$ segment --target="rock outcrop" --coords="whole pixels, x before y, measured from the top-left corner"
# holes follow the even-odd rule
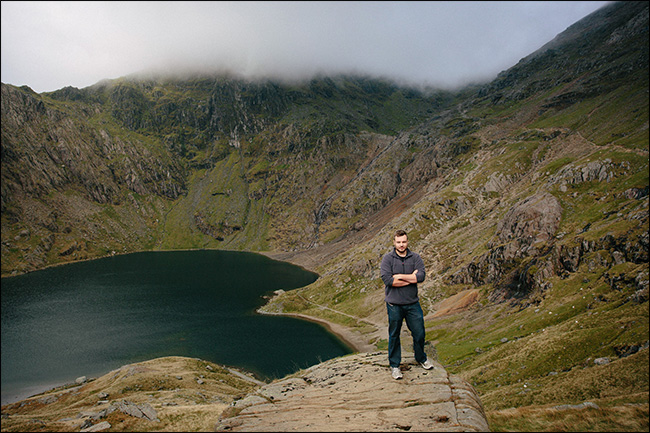
[[[222,418],[215,428],[219,431],[458,431],[490,431],[479,397],[473,387],[461,378],[450,374],[439,364],[435,363],[435,368],[427,371],[422,368],[412,359],[406,359],[402,366],[404,376],[403,380],[393,380],[389,374],[387,356],[385,352],[355,354],[327,361],[296,374],[264,386],[235,402],[222,414]]]
[[[396,382],[390,377],[386,351],[370,353],[359,353],[330,360],[266,384],[236,370],[194,358],[166,357],[124,366],[99,378],[81,381],[2,407],[2,431],[100,431],[113,428],[128,431],[276,431],[489,431],[482,404],[474,388],[461,378],[449,374],[435,361],[435,368],[427,371],[414,362],[412,354],[404,353],[402,367],[404,378]]]

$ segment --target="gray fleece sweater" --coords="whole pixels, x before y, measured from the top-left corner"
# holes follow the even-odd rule
[[[385,300],[387,303],[400,305],[411,304],[418,301],[418,288],[417,284],[412,284],[402,287],[393,287],[393,275],[398,274],[411,274],[416,269],[418,269],[417,278],[418,284],[425,280],[425,270],[423,261],[419,255],[407,249],[406,257],[400,257],[394,249],[383,257],[380,269],[381,277],[385,285]]]

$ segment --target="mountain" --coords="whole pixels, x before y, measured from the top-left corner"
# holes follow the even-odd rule
[[[384,296],[377,270],[397,228],[407,229],[411,246],[423,256],[429,274],[420,289],[429,342],[436,347],[439,362],[474,385],[480,394],[492,428],[532,429],[523,419],[538,418],[550,424],[547,406],[595,401],[612,412],[634,406],[648,422],[648,2],[614,2],[584,18],[490,82],[453,92],[405,88],[385,80],[359,76],[316,77],[304,82],[249,81],[227,76],[163,77],[124,77],[82,89],[68,88],[39,95],[30,90],[2,84],[2,276],[25,272],[53,264],[139,250],[189,248],[215,248],[259,251],[318,271],[320,279],[308,287],[279,294],[262,309],[266,312],[304,315],[342,325],[378,349],[386,349]]]
[[[442,91],[428,94],[380,80],[361,77],[316,78],[308,82],[289,85],[271,82],[252,82],[230,77],[198,77],[189,78],[128,78],[98,84],[85,89],[66,88],[40,96],[25,88],[2,85],[2,162],[3,274],[32,270],[59,262],[152,248],[216,248],[257,250],[302,249],[333,239],[351,227],[348,217],[327,215],[328,199],[344,187],[393,139],[390,135],[422,120],[453,98]],[[371,214],[393,197],[379,190],[377,199],[351,211],[360,217]],[[324,217],[342,226],[337,230],[321,227]]]

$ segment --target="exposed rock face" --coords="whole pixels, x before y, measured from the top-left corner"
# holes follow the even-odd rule
[[[20,201],[23,195],[43,196],[74,185],[85,191],[86,198],[99,204],[116,203],[124,199],[120,191],[124,187],[138,194],[154,194],[173,200],[185,192],[184,175],[181,165],[160,150],[150,150],[136,140],[130,140],[111,133],[102,128],[93,128],[88,122],[88,114],[83,110],[93,110],[90,106],[78,107],[78,112],[72,116],[45,104],[42,96],[3,84],[1,109],[3,126],[2,137],[2,189],[2,208],[4,212],[9,204]]]
[[[505,242],[513,240],[517,240],[521,243],[530,243],[530,241],[546,241],[551,239],[557,229],[561,218],[562,210],[560,203],[554,196],[548,193],[541,193],[528,198],[510,210],[501,221],[497,224],[497,236],[501,242]]]
[[[402,363],[404,378],[396,381],[390,377],[386,352],[356,354],[331,360],[312,367],[299,374],[266,385],[235,402],[225,411],[216,427],[218,431],[439,431],[490,431],[480,399],[473,387],[459,377],[450,375],[438,364],[431,370],[424,370],[412,359]]]
[[[446,96],[437,97],[367,78],[314,79],[310,84],[293,85],[264,82],[255,83],[219,75],[188,78],[120,79],[81,89],[67,88],[39,95],[29,88],[2,84],[2,191],[0,203],[3,214],[3,276],[30,271],[52,264],[153,248],[199,247],[258,250],[279,249],[291,252],[329,241],[352,229],[353,223],[381,209],[415,178],[421,181],[434,175],[438,167],[426,159],[400,178],[399,169],[413,163],[413,152],[408,153],[410,160],[400,164],[407,143],[401,144],[389,160],[390,167],[374,167],[374,159],[390,146],[394,134],[443,106]],[[24,229],[32,232],[31,242],[15,238]],[[351,183],[367,170],[368,176],[360,187]],[[202,239],[196,244],[188,232],[197,232]],[[396,103],[402,116],[390,115]],[[43,211],[33,212],[34,206],[42,206]]]
[[[490,251],[482,255],[467,266],[462,268],[449,278],[452,283],[468,283],[481,284],[489,282],[505,281],[505,285],[515,286],[520,285],[522,276],[512,276],[508,274],[508,269],[512,264],[526,256],[537,256],[539,243],[544,243],[552,241],[561,220],[562,208],[557,198],[548,193],[540,193],[529,197],[508,211],[503,218],[497,225],[495,238],[488,244]],[[553,273],[557,273],[557,269],[551,266],[551,270],[544,267],[544,272],[538,279],[543,280]],[[531,280],[525,290],[532,290],[536,281]]]

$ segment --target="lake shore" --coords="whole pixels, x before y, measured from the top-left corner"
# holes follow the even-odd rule
[[[376,350],[375,346],[367,342],[360,334],[349,329],[341,325],[323,319],[296,313],[275,313],[260,311],[258,309],[257,313],[265,315],[273,315],[295,317],[322,325],[332,334],[338,338],[354,352],[372,352]]]
[[[376,347],[368,342],[358,333],[354,332],[343,326],[323,319],[317,318],[302,314],[292,313],[271,313],[258,311],[258,314],[294,317],[316,323],[321,325],[345,344],[351,351],[361,353],[369,353],[375,351]],[[34,386],[20,391],[3,393],[2,400],[2,405],[13,403],[54,389],[69,385],[70,383],[65,384],[61,383],[50,383],[46,385]]]
[[[229,282],[223,290],[215,290],[223,283],[213,276],[219,272],[201,272],[209,269],[229,252],[220,250],[184,250],[165,253],[157,251],[131,255],[122,254],[100,259],[74,263],[68,266],[58,265],[14,279],[3,280],[3,364],[2,405],[36,395],[67,384],[82,376],[95,377],[130,362],[147,359],[147,352],[134,361],[132,354],[144,350],[139,342],[145,312],[153,317],[152,339],[146,342],[155,349],[148,352],[152,355],[190,355],[225,365],[245,365],[262,378],[293,373],[294,365],[310,365],[317,360],[350,353],[359,343],[334,327],[260,315],[251,318],[251,310],[259,306],[259,299],[280,285],[291,288],[308,284],[316,277],[287,262],[281,263],[253,253],[237,252],[228,271],[246,259],[256,271],[247,277],[246,281],[263,274],[269,269],[269,276],[245,290],[233,290]],[[129,288],[125,294],[138,300],[121,306],[124,296],[114,298],[121,316],[138,317],[136,321],[116,321],[117,314],[110,313],[106,300],[99,303],[90,294],[92,289],[104,287],[108,280],[97,275],[117,276],[126,262],[126,274],[136,276],[128,278]],[[12,332],[18,321],[4,323],[9,313],[19,305],[31,306],[29,299],[13,302],[10,309],[5,303],[22,293],[21,284],[38,293],[40,299],[58,308],[39,308],[39,314],[24,315],[50,324]],[[227,345],[236,340],[223,337],[225,329],[237,336],[245,334],[246,342],[272,331],[273,339],[263,337],[248,350],[242,351],[240,345],[230,352]],[[225,305],[222,297],[228,299],[240,297],[248,300],[246,306],[228,308],[225,315],[221,310]],[[190,311],[161,327],[157,325],[160,317],[173,310],[177,312]],[[73,296],[69,280],[84,277],[83,290]],[[102,332],[101,340],[82,333],[94,327],[103,330],[119,329],[120,332]],[[40,356],[24,360],[20,358],[31,345],[36,345]],[[183,267],[177,278],[162,278],[161,274],[168,272],[181,263]],[[52,334],[38,340],[29,333],[29,329],[42,329]],[[139,297],[135,291],[139,279],[145,279],[146,294]],[[67,290],[51,290],[52,283],[67,281]],[[53,332],[52,324],[75,331],[74,336],[67,332]],[[127,347],[117,355],[116,349],[123,341]],[[66,359],[73,350],[78,350],[81,355]],[[232,315],[241,309],[242,313],[235,316],[243,323],[235,322]],[[44,352],[44,348],[54,347],[51,356]],[[177,297],[175,287],[186,287]],[[66,317],[76,321],[66,328]],[[189,318],[187,326],[181,323],[180,318]],[[62,301],[55,297],[54,293],[66,296]],[[88,350],[87,343],[94,343],[93,350]],[[187,267],[198,270],[187,274]],[[125,284],[116,284],[125,292]],[[75,326],[80,321],[88,326]],[[227,321],[223,326],[219,325],[221,319]],[[93,285],[87,284],[90,280],[98,282]],[[55,350],[63,346],[70,350]],[[272,278],[288,280],[275,282]],[[36,366],[34,359],[44,365]],[[157,307],[164,308],[156,315]],[[94,358],[85,353],[98,354]],[[197,265],[205,260],[206,266]],[[82,340],[83,345],[73,343]],[[196,298],[202,302],[191,302]]]

